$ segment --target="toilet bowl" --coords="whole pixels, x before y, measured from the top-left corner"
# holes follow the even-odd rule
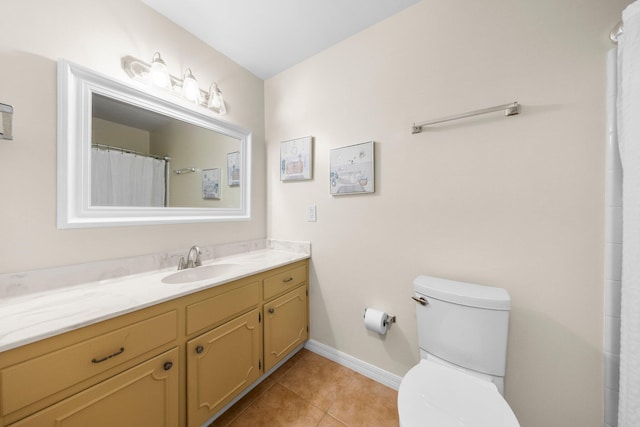
[[[399,389],[398,400],[400,427],[424,427],[428,426],[447,427],[520,427],[513,412],[496,387],[491,381],[477,377],[423,358],[419,364],[415,366],[404,376]]]
[[[461,282],[427,276],[418,276],[413,282],[418,332],[421,361],[402,378],[398,394],[398,407],[400,426],[407,427],[520,427],[517,418],[503,397],[510,304],[510,298],[505,289]]]

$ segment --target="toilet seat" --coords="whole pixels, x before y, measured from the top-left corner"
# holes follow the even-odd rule
[[[398,392],[398,405],[400,425],[406,427],[520,427],[513,412],[493,383],[423,358],[419,364],[413,367],[403,378]]]

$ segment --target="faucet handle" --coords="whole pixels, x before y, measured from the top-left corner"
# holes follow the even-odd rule
[[[199,246],[195,245],[190,249],[188,256],[187,262],[189,263],[188,267],[192,268],[194,267],[201,266],[202,264],[201,259],[200,257],[202,252]],[[191,256],[192,252],[195,253],[195,260],[194,258],[193,260]]]
[[[186,265],[185,258],[182,256],[179,261],[177,270],[182,270],[186,268],[187,267]]]

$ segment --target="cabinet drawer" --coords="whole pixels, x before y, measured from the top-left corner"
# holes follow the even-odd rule
[[[102,335],[4,369],[0,373],[2,412],[5,415],[90,378],[134,358],[172,341],[177,338],[177,314],[175,310],[167,313],[124,327]]]
[[[294,288],[307,280],[307,269],[306,265],[303,265],[287,270],[263,280],[264,292],[264,299],[267,300],[286,291]]]
[[[43,410],[12,425],[12,427],[50,427],[73,426],[109,427],[175,426],[179,425],[179,370],[177,365],[179,357],[178,349],[176,348],[128,370]]]
[[[188,335],[231,318],[238,314],[253,307],[257,307],[260,300],[259,289],[259,282],[255,282],[247,285],[204,300],[186,307],[186,331]]]

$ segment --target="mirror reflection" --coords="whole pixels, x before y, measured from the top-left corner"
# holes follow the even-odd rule
[[[97,94],[92,93],[91,149],[91,207],[164,207],[201,208],[237,208],[241,206],[240,169],[241,140],[218,132]]]

